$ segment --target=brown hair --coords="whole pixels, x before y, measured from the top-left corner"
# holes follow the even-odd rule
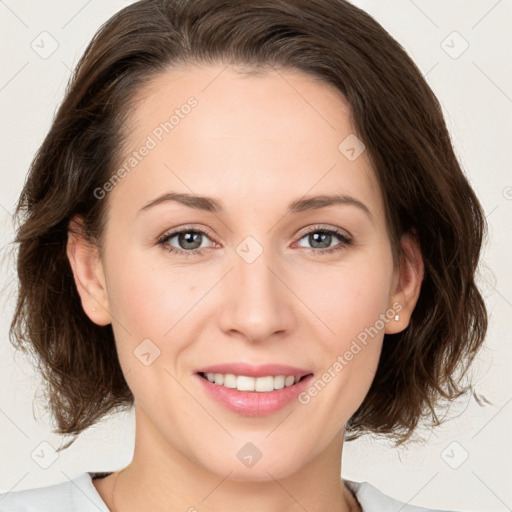
[[[399,444],[409,438],[421,418],[432,417],[438,423],[435,409],[445,399],[452,400],[471,389],[462,380],[483,341],[487,327],[486,308],[474,280],[486,226],[481,205],[458,164],[437,98],[405,51],[372,17],[344,0],[144,0],[127,6],[105,23],[91,41],[78,64],[50,130],[35,157],[15,212],[21,223],[15,241],[19,246],[17,268],[20,286],[10,333],[13,345],[36,353],[47,387],[48,405],[58,425],[57,433],[77,435],[113,409],[132,407],[134,400],[118,362],[112,327],[93,324],[83,311],[66,254],[68,223],[75,213],[83,217],[86,236],[100,247],[108,199],[98,200],[93,192],[110,178],[119,159],[130,111],[142,86],[161,73],[179,64],[228,62],[256,70],[272,66],[300,70],[336,88],[350,104],[355,132],[365,145],[383,195],[391,241],[395,254],[400,252],[400,236],[414,230],[420,243],[425,269],[424,281],[409,326],[401,333],[385,336],[378,369],[368,394],[347,425],[347,440],[369,431],[393,437]]]

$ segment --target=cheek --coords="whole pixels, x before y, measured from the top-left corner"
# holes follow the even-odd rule
[[[131,256],[127,250],[123,256],[123,265],[111,265],[109,273],[109,295],[112,313],[116,320],[113,325],[119,360],[127,382],[138,402],[152,410],[154,415],[170,416],[166,406],[170,400],[174,405],[173,420],[190,415],[191,409],[197,415],[189,396],[173,378],[177,373],[181,355],[194,338],[190,323],[197,319],[194,314],[201,310],[193,307],[207,291],[207,286],[201,283],[201,277],[184,266],[183,269],[171,268],[159,262],[157,266],[141,253],[134,252]],[[155,401],[155,390],[159,390],[157,394],[160,399]],[[114,254],[110,262],[115,261]]]
[[[382,330],[380,315],[386,312],[388,306],[392,280],[393,265],[391,257],[386,257],[385,253],[381,252],[379,257],[354,258],[354,260],[340,265],[327,268],[314,277],[314,285],[303,283],[303,288],[308,290],[305,295],[312,311],[323,320],[330,334],[326,339],[330,339],[338,348],[342,349],[346,343],[355,338],[362,332],[377,325],[378,330]]]
[[[122,266],[111,267],[110,275],[109,296],[114,316],[125,326],[128,331],[147,336],[163,337],[187,312],[207,290],[205,281],[201,286],[201,279],[198,274],[185,266],[181,268],[166,266],[164,257],[156,264],[145,257],[144,252],[131,256],[125,255]]]
[[[308,305],[322,321],[321,332],[328,334],[317,337],[318,341],[317,354],[322,353],[322,369],[317,379],[303,397],[303,404],[314,403],[317,411],[338,419],[335,428],[340,428],[359,406],[371,385],[378,364],[386,322],[393,321],[387,312],[393,270],[392,257],[386,258],[385,252],[381,252],[381,258],[367,258],[356,263],[331,267],[322,280],[316,280],[316,286],[308,285],[307,291]]]
[[[110,264],[108,289],[112,315],[115,319],[113,326],[120,362],[126,374],[133,368],[138,370],[131,374],[133,379],[142,369],[137,358],[149,352],[151,359],[155,358],[151,366],[157,368],[164,366],[174,374],[180,362],[181,355],[191,345],[191,341],[199,337],[199,332],[205,324],[208,312],[204,310],[207,301],[202,302],[213,282],[218,281],[209,270],[199,272],[191,269],[190,265],[172,266],[167,263],[164,255],[150,261],[145,253],[135,251],[131,256],[127,250],[123,255],[123,265]],[[116,261],[115,254],[111,261]],[[146,370],[144,375],[150,375]]]

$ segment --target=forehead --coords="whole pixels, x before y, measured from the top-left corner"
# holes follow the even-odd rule
[[[315,132],[331,135],[326,142],[336,142],[341,135],[354,132],[350,120],[350,109],[344,98],[333,86],[299,70],[271,68],[257,71],[245,70],[229,65],[218,65],[209,66],[189,65],[171,69],[157,77],[139,91],[136,97],[136,106],[131,113],[131,133],[138,136],[149,131],[154,123],[168,120],[184,106],[191,97],[196,98],[197,104],[186,123],[181,123],[182,115],[171,131],[175,138],[185,131],[189,141],[192,132],[203,141],[212,137],[218,138],[225,136],[257,140],[264,137],[268,140],[299,139],[313,141]]]
[[[224,198],[222,203],[235,205],[250,201],[284,204],[306,195],[341,192],[355,195],[367,203],[377,216],[381,215],[382,205],[379,189],[365,152],[355,159],[353,150],[360,151],[351,121],[349,105],[334,87],[297,70],[270,69],[254,74],[244,74],[227,65],[205,66],[189,65],[165,71],[139,92],[126,129],[126,157],[151,141],[151,148],[114,190],[112,194],[130,193],[132,205],[144,203],[158,192],[170,190]]]

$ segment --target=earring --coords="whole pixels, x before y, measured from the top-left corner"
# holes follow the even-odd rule
[[[394,318],[395,321],[398,321],[400,317],[399,316],[397,313]]]
[[[96,307],[91,308],[94,310],[92,311],[96,311],[97,310]],[[396,317],[395,318],[396,320]]]

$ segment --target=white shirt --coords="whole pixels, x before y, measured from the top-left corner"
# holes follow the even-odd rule
[[[71,480],[49,486],[9,492],[0,495],[0,512],[110,512],[107,506],[97,491],[92,480],[93,473],[85,472]],[[417,506],[407,505],[384,494],[368,482],[356,482],[348,480],[343,480],[346,484],[355,494],[364,512],[444,512],[438,510],[422,508]]]

